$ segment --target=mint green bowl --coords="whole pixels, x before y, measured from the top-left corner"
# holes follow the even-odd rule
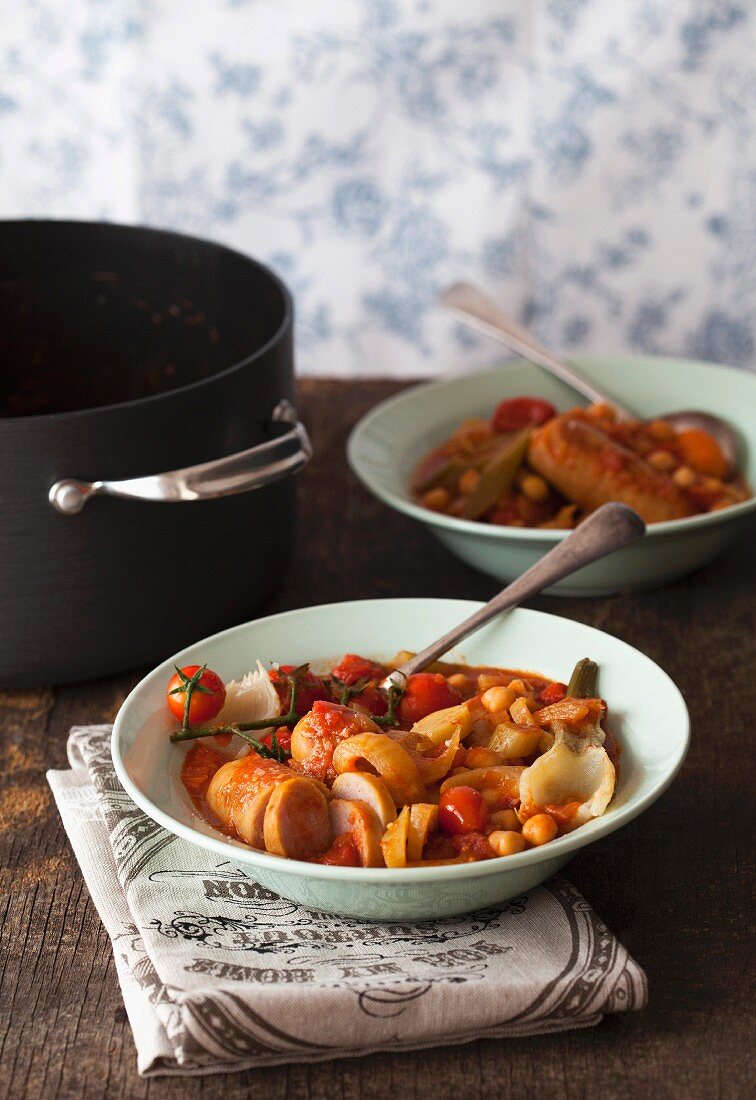
[[[564,681],[578,659],[589,655],[600,664],[600,690],[608,702],[614,731],[622,745],[621,775],[613,800],[604,816],[545,846],[507,857],[470,864],[401,869],[367,869],[324,866],[271,856],[225,838],[197,815],[178,777],[187,745],[171,745],[164,691],[175,664],[206,663],[226,680],[242,675],[259,658],[264,661],[328,663],[348,651],[387,659],[403,648],[418,650],[481,606],[473,601],[434,599],[384,599],[317,606],[257,620],[217,634],[166,660],[137,685],[120,708],[113,731],[112,750],[116,772],[127,793],[146,814],[176,835],[243,869],[262,886],[309,908],[349,917],[378,920],[420,920],[458,914],[502,902],[534,887],[563,867],[579,850],[627,823],[656,799],[674,778],[685,756],[689,735],[688,713],[680,693],[666,673],[642,653],[606,633],[572,621],[520,608],[484,627],[452,656],[476,664],[517,667]]]
[[[567,386],[530,363],[518,362],[420,385],[378,405],[357,424],[348,441],[348,458],[353,470],[371,492],[389,506],[424,523],[459,559],[505,582],[520,575],[566,535],[561,531],[501,527],[439,515],[421,507],[412,500],[408,487],[410,475],[420,458],[450,435],[464,417],[488,416],[501,399],[522,394],[543,396],[561,410],[586,403]],[[756,375],[731,368],[684,360],[643,357],[617,357],[576,360],[586,376],[643,418],[685,408],[696,408],[723,416],[738,430],[741,446],[742,468],[751,487],[756,485]],[[696,517],[650,525],[645,539],[589,566],[554,586],[551,593],[569,596],[595,596],[659,586],[699,568],[727,549],[742,533],[756,507],[755,498],[728,509]]]

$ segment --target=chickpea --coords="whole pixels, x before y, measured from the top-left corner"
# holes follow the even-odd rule
[[[464,495],[469,495],[476,489],[481,477],[480,473],[473,468],[469,468],[462,473],[459,478],[457,487],[459,492]]]
[[[451,499],[451,495],[448,490],[442,487],[437,487],[427,491],[421,498],[421,504],[428,509],[436,511],[443,511],[449,506]]]
[[[540,503],[545,501],[549,495],[549,487],[545,480],[540,476],[536,474],[528,474],[522,478],[520,486],[522,493],[533,502]]]
[[[692,486],[696,480],[696,476],[693,470],[687,466],[680,466],[672,475],[673,480],[677,486],[684,489]]]
[[[490,423],[485,420],[472,418],[464,421],[457,430],[452,437],[462,451],[470,454],[493,436],[493,429]]]
[[[656,470],[663,472],[671,471],[676,465],[676,461],[674,456],[671,452],[663,450],[655,450],[648,454],[646,461]]]
[[[478,768],[493,767],[499,765],[503,759],[500,754],[488,748],[480,746],[475,746],[467,750],[465,758],[465,764],[467,768]]]
[[[507,710],[512,704],[515,698],[515,694],[511,687],[498,685],[490,687],[484,691],[481,697],[481,701],[486,710],[490,713],[496,713]]]
[[[497,830],[489,835],[488,840],[493,851],[499,856],[505,856],[522,852],[526,846],[526,842],[521,833],[507,830],[505,831]]]
[[[513,831],[520,831],[521,827],[519,819],[515,810],[511,809],[505,809],[492,813],[489,820],[498,830]]]
[[[489,688],[506,684],[507,678],[501,674],[495,673],[480,673],[477,678],[478,687],[481,692],[485,692]]]
[[[670,424],[663,420],[655,420],[645,428],[647,432],[656,442],[667,442],[673,439],[675,434],[674,430]]]
[[[705,476],[702,480],[702,487],[707,492],[717,493],[722,491],[725,487],[723,481],[719,478],[711,476]]]
[[[456,673],[447,677],[447,683],[458,690],[464,692],[470,687],[470,679],[464,673]]]
[[[558,827],[554,818],[549,813],[539,813],[528,819],[522,826],[522,834],[529,843],[535,846],[540,846],[554,839],[558,831]]]

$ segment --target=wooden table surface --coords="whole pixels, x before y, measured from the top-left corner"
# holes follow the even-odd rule
[[[0,802],[0,1095],[11,1097],[237,1097],[283,1098],[484,1097],[594,1098],[739,1097],[753,1094],[754,1001],[748,954],[753,915],[751,871],[747,860],[752,836],[754,712],[754,554],[748,538],[713,565],[664,589],[635,596],[585,600],[539,598],[532,606],[603,628],[643,650],[671,674],[688,700],[693,722],[693,744],[681,776],[660,801],[630,825],[578,854],[567,873],[649,974],[650,1002],[645,1012],[610,1017],[595,1029],[528,1039],[476,1042],[462,1046],[204,1078],[140,1079],[107,936],[88,896],[44,778],[45,769],[65,767],[65,738],[70,725],[111,720],[141,670],[92,683],[0,695],[2,798]],[[369,407],[400,388],[398,383],[307,381],[301,385],[301,411],[312,432],[318,455],[300,479],[301,529],[291,573],[269,611],[350,598],[417,595],[490,599],[497,583],[461,564],[418,525],[375,502],[345,468],[344,445],[348,429]]]

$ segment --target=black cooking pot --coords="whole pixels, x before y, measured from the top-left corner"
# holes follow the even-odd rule
[[[292,302],[285,287],[266,267],[227,248],[167,232],[100,224],[41,222],[0,222],[0,463],[0,684],[15,687],[88,678],[155,661],[202,636],[249,617],[274,590],[283,574],[294,531],[295,487],[292,474],[309,459],[309,441],[293,410]]]

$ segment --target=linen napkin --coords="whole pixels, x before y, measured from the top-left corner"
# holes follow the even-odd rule
[[[519,1036],[592,1026],[607,1013],[644,1007],[647,993],[645,975],[576,889],[560,878],[503,904],[460,917],[420,923],[387,924],[340,918],[307,910],[260,887],[243,868],[173,836],[140,811],[120,786],[111,763],[109,726],[74,727],[67,742],[71,770],[47,773],[62,819],[92,897],[112,942],[116,967],[137,1050],[140,1074],[200,1074],[464,1042],[483,1037]]]

